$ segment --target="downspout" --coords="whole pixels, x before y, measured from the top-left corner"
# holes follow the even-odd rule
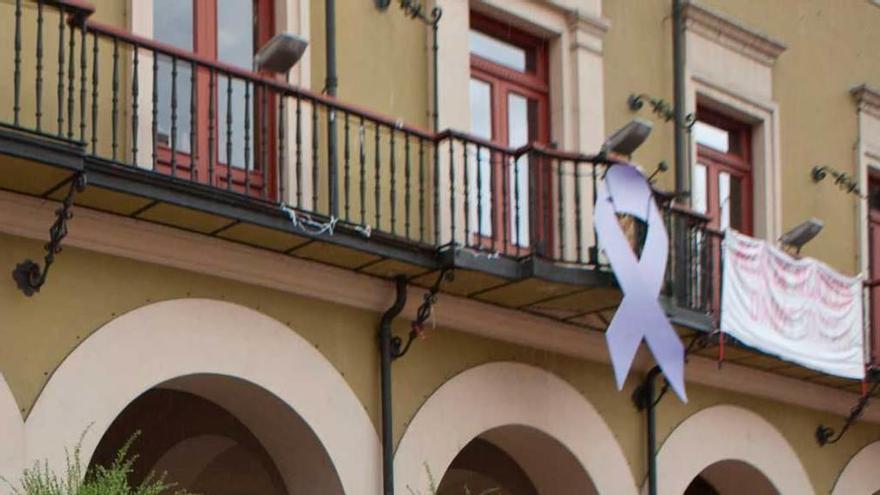
[[[655,396],[655,381],[660,372],[659,366],[654,366],[647,374],[641,385],[634,391],[633,399],[638,409],[645,411],[646,423],[646,431],[647,491],[647,495],[657,495],[656,438],[656,421],[655,408],[659,399]]]
[[[325,0],[325,24],[326,46],[326,68],[325,91],[328,95],[335,98],[337,94],[338,78],[337,78],[336,45],[335,0]],[[328,164],[328,203],[329,215],[333,217],[338,215],[337,155],[337,137],[336,114],[334,108],[328,108],[327,118]],[[317,204],[312,207],[317,211]]]
[[[673,97],[675,156],[675,191],[680,199],[690,205],[690,195],[681,195],[690,189],[690,177],[686,154],[687,150],[686,141],[685,92],[685,59],[684,32],[682,14],[682,0],[673,0],[673,75],[674,93]]]
[[[438,68],[439,70],[438,55],[439,48],[438,39],[438,31],[439,19],[442,14],[442,10],[435,10],[436,14],[435,21],[431,24],[432,30],[432,57],[433,69],[432,73],[433,79],[432,83],[433,95],[433,131],[439,134],[439,83]]]
[[[394,495],[393,459],[393,422],[391,376],[392,354],[392,337],[391,326],[394,318],[400,314],[405,305],[407,297],[407,281],[405,276],[399,276],[395,279],[396,289],[396,297],[394,303],[382,316],[379,327],[380,364],[381,368],[381,399],[382,433],[383,473],[383,495]]]

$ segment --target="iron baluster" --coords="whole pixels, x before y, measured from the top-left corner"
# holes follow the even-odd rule
[[[152,58],[152,88],[151,131],[152,141],[151,145],[152,149],[152,161],[151,168],[155,169],[158,164],[158,107],[159,103],[158,98],[158,62],[159,54],[153,51]]]
[[[251,151],[250,142],[250,129],[251,121],[250,117],[251,113],[250,90],[250,82],[244,79],[245,91],[244,127],[244,171],[245,195],[250,196],[250,186],[251,164],[250,155]]]
[[[394,128],[389,128],[390,134],[389,148],[390,166],[390,210],[391,230],[392,234],[396,234],[396,162],[395,157],[396,153],[395,146],[395,136],[396,132]]]
[[[419,137],[419,179],[418,206],[419,210],[418,214],[419,222],[419,241],[424,243],[425,237],[425,225],[426,221],[425,214],[425,203],[424,199],[425,191],[425,174],[424,151],[424,138]]]
[[[298,95],[296,98],[296,133],[295,137],[296,141],[296,163],[297,191],[296,195],[297,201],[297,206],[302,207],[302,194],[304,179],[303,173],[301,148],[302,144],[301,117],[301,99]]]
[[[433,173],[432,194],[433,198],[434,242],[435,246],[440,243],[440,189],[439,185],[441,172],[440,168],[439,149],[439,141],[433,143]]]
[[[132,164],[137,165],[138,141],[139,113],[139,50],[135,45],[133,55],[132,88],[132,113],[131,117],[132,155]]]
[[[477,208],[476,216],[477,226],[477,232],[476,232],[478,239],[483,233],[482,210],[483,207],[482,200],[482,165],[481,161],[482,157],[482,147],[478,143],[476,146],[476,182],[477,192],[476,196]]]
[[[21,82],[21,52],[22,48],[21,31],[21,23],[22,9],[21,0],[16,0],[15,4],[14,51],[14,101],[13,106],[14,120],[14,124],[17,128],[20,123],[20,104]]]
[[[506,215],[506,209],[502,203],[500,206],[502,215],[501,220],[502,225],[497,225],[498,220],[499,206],[498,201],[496,201],[496,193],[495,186],[499,167],[494,166],[496,158],[501,160],[504,155],[493,152],[489,149],[489,165],[488,169],[489,175],[489,182],[491,188],[490,215],[491,243],[492,251],[497,252],[498,248],[497,246],[499,238],[502,234],[504,227],[504,220],[503,215]],[[506,201],[506,196],[504,193],[505,188],[503,179],[504,173],[502,167],[502,178],[501,182],[502,202]]]
[[[516,255],[519,257],[521,245],[521,232],[520,193],[519,170],[519,157],[514,155],[513,160],[513,189],[514,203],[514,231],[516,247],[515,248]]]
[[[557,177],[557,189],[558,187],[557,204],[558,235],[559,241],[559,259],[564,261],[565,253],[565,188],[564,175],[565,169],[563,160],[559,160],[556,165]]]
[[[405,142],[404,149],[405,160],[404,167],[405,167],[404,172],[405,185],[404,192],[404,224],[405,236],[408,240],[410,237],[411,225],[411,214],[410,210],[411,192],[411,159],[410,136],[408,132],[404,131],[404,138]]]
[[[375,216],[375,227],[380,229],[381,211],[381,189],[380,174],[381,170],[380,151],[380,139],[381,127],[377,122],[375,125],[374,146],[375,159],[374,166],[374,184]]]
[[[190,103],[189,134],[190,168],[190,180],[194,181],[198,180],[198,161],[199,157],[197,119],[198,108],[197,103],[198,99],[196,74],[197,76],[197,63],[190,61]]]
[[[451,244],[455,246],[456,240],[456,208],[455,191],[456,181],[454,161],[454,141],[450,139],[449,144],[449,185],[450,201],[449,199],[450,212]]]
[[[216,145],[216,98],[215,91],[217,83],[215,70],[212,67],[209,72],[208,107],[208,181],[210,185],[215,186],[216,155],[217,154]]]
[[[350,117],[348,112],[344,112],[344,204],[344,216],[346,220],[350,219]]]
[[[463,173],[464,201],[464,235],[465,235],[463,244],[467,246],[470,242],[470,177],[469,171],[470,165],[468,158],[468,143],[463,140],[462,145]]]
[[[583,233],[582,233],[581,190],[581,177],[580,175],[581,163],[574,162],[574,190],[575,214],[576,250],[576,259],[578,263],[583,263],[582,249]]]
[[[501,174],[502,192],[502,220],[503,226],[502,231],[503,235],[502,242],[502,248],[506,253],[508,250],[509,242],[510,214],[509,216],[510,200],[509,189],[510,185],[509,174],[510,169],[509,164],[509,158],[506,153],[501,153],[502,165],[500,172]]]
[[[79,138],[80,142],[85,143],[86,135],[87,81],[87,71],[88,67],[87,54],[87,26],[86,19],[82,17],[80,28],[80,109],[80,134]]]
[[[111,119],[111,132],[112,160],[116,162],[118,146],[118,102],[119,80],[118,60],[119,56],[118,49],[118,38],[113,38],[113,56],[112,79]]]
[[[97,33],[93,33],[93,56],[92,79],[92,85],[91,118],[92,122],[91,135],[92,154],[97,155],[98,110],[99,57],[99,39]],[[155,80],[154,87],[155,89]]]
[[[67,135],[69,140],[73,140],[74,120],[74,113],[75,103],[74,99],[75,91],[75,38],[76,32],[72,23],[69,27],[68,79],[67,90],[67,110],[68,114],[67,123]]]
[[[260,127],[261,145],[260,143],[261,158],[260,174],[262,178],[261,196],[262,200],[267,198],[267,190],[269,179],[269,161],[268,138],[269,131],[268,114],[268,95],[269,89],[267,84],[263,83],[262,88],[260,92],[261,96],[261,109],[260,113],[261,121]],[[279,181],[279,185],[283,181]]]
[[[233,121],[232,110],[233,80],[231,74],[227,74],[226,85],[226,128],[225,132],[226,142],[225,144],[226,158],[225,162],[226,166],[226,189],[231,191],[232,185],[233,151],[232,138],[232,131]]]
[[[44,257],[44,263],[42,268],[31,259],[27,259],[17,265],[12,274],[18,288],[28,297],[39,291],[44,284],[50,269],[55,260],[55,256],[62,251],[61,243],[68,233],[67,222],[74,216],[70,210],[73,204],[75,194],[84,190],[86,186],[86,178],[83,172],[78,172],[70,179],[70,187],[61,205],[55,212],[56,219],[50,229],[50,240],[44,247],[46,253]]]
[[[64,118],[64,69],[65,63],[64,40],[66,11],[63,5],[60,6],[59,25],[58,57],[57,86],[57,135],[63,138]]]
[[[318,117],[319,108],[316,100],[312,100],[312,185],[312,200],[311,207],[314,211],[318,211],[318,198],[319,158],[318,154],[319,149]]]
[[[359,189],[360,211],[360,223],[366,223],[366,169],[365,128],[364,117],[360,115],[359,124]]]
[[[44,19],[43,6],[44,0],[37,1],[37,24],[36,57],[36,62],[35,113],[35,121],[37,133],[42,131],[42,104],[43,82],[43,61],[44,53],[43,30]]]
[[[284,202],[288,200],[285,197],[285,183],[287,179],[286,171],[287,161],[287,151],[285,139],[286,131],[285,95],[282,91],[277,94],[278,102],[278,137],[277,176],[278,186],[277,191],[278,195],[277,202]],[[265,178],[264,176],[264,181],[268,181],[268,171]],[[297,146],[297,154],[299,151],[299,146]],[[299,187],[299,182],[296,186]],[[298,125],[297,132],[299,132]]]
[[[172,176],[176,178],[177,166],[177,118],[178,96],[177,77],[178,73],[177,66],[177,57],[172,55],[171,88],[171,99],[170,103],[171,117],[170,143],[171,147],[171,164]]]

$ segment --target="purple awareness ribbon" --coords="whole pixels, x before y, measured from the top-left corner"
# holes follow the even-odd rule
[[[595,225],[600,243],[610,263],[624,296],[606,333],[606,339],[618,389],[622,388],[640,343],[644,339],[671,387],[683,401],[687,401],[684,382],[684,347],[658,301],[666,267],[668,251],[668,239],[663,220],[653,198],[651,187],[638,169],[630,164],[618,163],[610,167],[605,176],[604,187],[600,188],[595,209]],[[641,257],[637,259],[618,221],[616,213],[628,214],[647,223],[647,233]]]

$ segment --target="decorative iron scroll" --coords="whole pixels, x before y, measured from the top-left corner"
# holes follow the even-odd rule
[[[74,216],[70,210],[73,204],[75,193],[84,191],[87,181],[84,172],[78,172],[71,178],[68,192],[60,207],[55,211],[56,219],[49,231],[50,237],[49,242],[43,247],[46,251],[43,267],[31,259],[27,259],[17,265],[11,274],[19,289],[28,297],[39,291],[46,281],[49,270],[55,260],[55,256],[62,251],[61,243],[68,233],[67,222]]]

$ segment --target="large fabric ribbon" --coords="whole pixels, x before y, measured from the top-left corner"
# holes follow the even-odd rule
[[[646,342],[671,387],[683,401],[687,401],[684,382],[684,347],[658,301],[666,267],[668,251],[668,239],[663,220],[654,201],[650,185],[638,169],[632,165],[620,163],[610,167],[600,188],[595,209],[595,224],[600,244],[611,265],[624,297],[605,334],[618,388],[622,388],[642,339]],[[640,259],[633,251],[617,219],[617,213],[630,215],[645,222],[648,230]]]

